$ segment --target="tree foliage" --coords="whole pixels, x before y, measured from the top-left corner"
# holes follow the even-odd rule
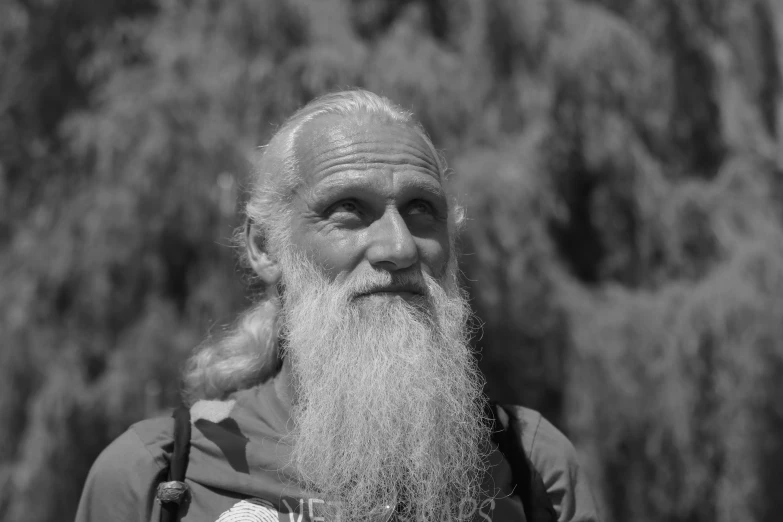
[[[59,520],[73,513],[85,475],[100,450],[132,422],[176,403],[178,365],[207,333],[231,321],[253,296],[243,283],[230,242],[253,148],[265,142],[284,118],[315,95],[350,86],[367,87],[415,110],[451,163],[453,188],[467,207],[468,227],[461,241],[462,268],[484,331],[476,340],[491,396],[537,407],[571,435],[594,481],[607,521],[773,521],[782,508],[776,471],[783,462],[781,395],[783,378],[783,92],[783,6],[774,0],[498,0],[317,0],[159,0],[110,2],[11,0],[0,4],[0,277],[0,520]]]

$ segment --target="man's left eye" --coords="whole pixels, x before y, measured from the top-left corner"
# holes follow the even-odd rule
[[[408,208],[408,214],[419,215],[424,214],[429,215],[433,215],[434,211],[433,207],[428,203],[424,201],[418,200],[411,203]]]

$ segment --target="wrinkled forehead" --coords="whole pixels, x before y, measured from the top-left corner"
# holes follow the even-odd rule
[[[404,123],[380,121],[377,117],[361,115],[349,117],[334,115],[325,115],[307,123],[298,135],[294,150],[300,173],[307,181],[312,182],[336,169],[348,168],[352,165],[371,167],[375,165],[382,166],[397,166],[432,176],[442,184],[443,181],[438,160],[433,149],[418,130]]]

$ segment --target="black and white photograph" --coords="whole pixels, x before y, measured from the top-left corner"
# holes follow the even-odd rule
[[[783,510],[783,0],[0,0],[0,522],[781,522]]]

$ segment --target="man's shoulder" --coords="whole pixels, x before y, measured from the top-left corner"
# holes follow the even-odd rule
[[[92,466],[85,483],[76,519],[79,522],[90,522],[100,520],[146,520],[152,508],[152,498],[154,487],[162,473],[167,467],[167,456],[171,449],[173,429],[172,418],[160,417],[145,420],[135,423],[106,447],[100,454]]]
[[[540,477],[557,512],[559,521],[599,521],[596,505],[585,470],[580,464],[577,451],[568,437],[536,410],[517,405],[503,405],[516,424],[525,453]]]
[[[577,453],[574,446],[567,436],[549,421],[539,411],[518,405],[504,405],[503,407],[508,410],[522,437],[522,443],[526,454],[535,465],[537,461],[550,463],[559,462],[566,464],[577,460]]]
[[[167,468],[168,464],[167,457],[170,452],[173,439],[173,420],[169,417],[158,417],[143,420],[133,424],[123,433],[109,444],[101,453],[96,460],[91,471],[91,475],[96,475],[102,480],[113,482],[120,480],[125,480],[132,476],[133,471],[158,474],[156,473]]]
[[[142,420],[131,425],[128,429],[121,437],[136,438],[146,451],[161,468],[165,468],[167,465],[166,453],[170,453],[173,442],[174,421],[171,416],[160,416]]]

